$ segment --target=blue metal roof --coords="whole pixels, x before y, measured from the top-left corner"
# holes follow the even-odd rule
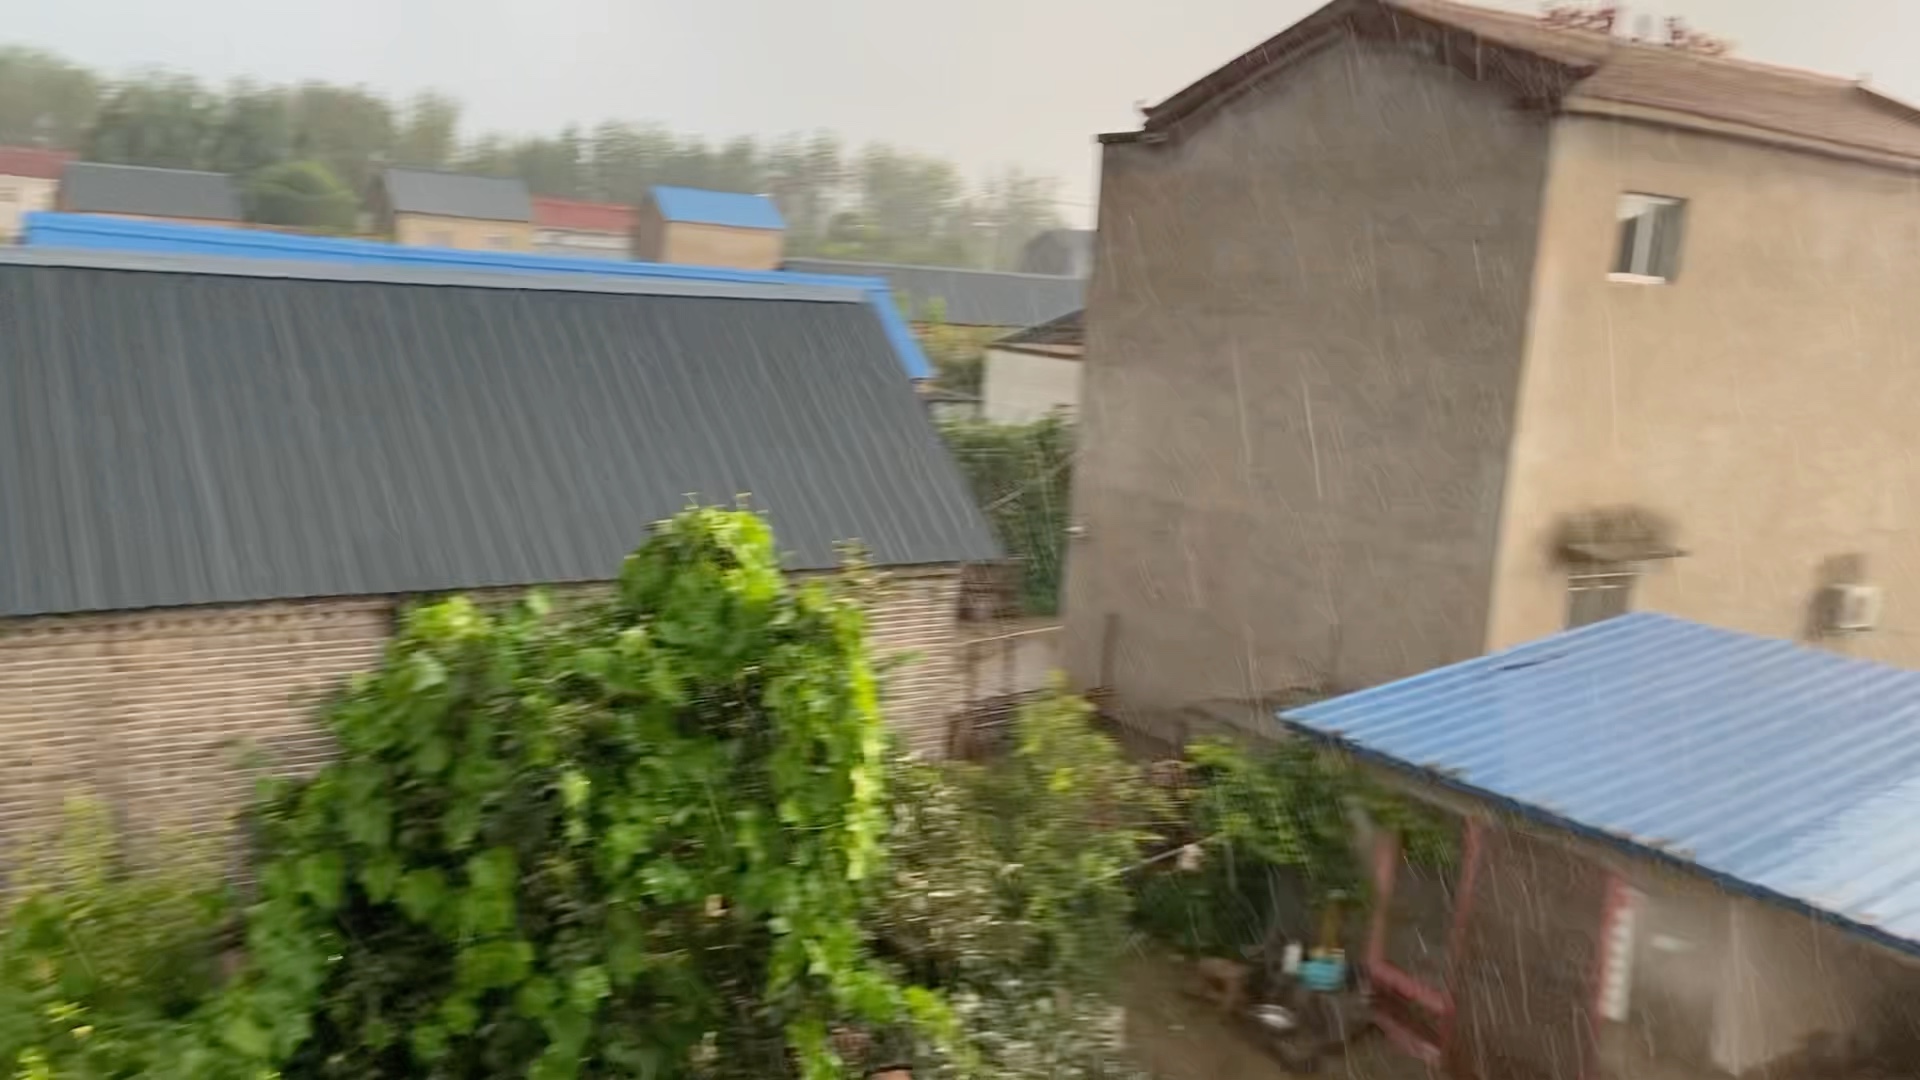
[[[1651,613],[1634,613],[1374,688],[1283,712],[1283,722],[1389,764],[1431,772],[1443,784],[1503,803],[1515,811],[1699,868],[1729,886],[1824,917],[1905,951],[1920,953],[1920,673]]]
[[[753,229],[783,230],[786,224],[773,201],[766,196],[662,185],[655,185],[651,190],[652,197],[662,216],[670,221]]]
[[[378,264],[463,270],[634,277],[765,285],[861,289],[907,374],[916,380],[931,376],[931,367],[883,279],[774,271],[761,271],[498,252],[478,252],[404,246],[372,241],[304,236],[259,230],[153,222],[74,213],[38,212],[24,215],[21,243],[46,248],[259,258],[295,262]]]

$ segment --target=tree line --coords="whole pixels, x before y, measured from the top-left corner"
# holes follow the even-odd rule
[[[113,80],[43,49],[0,46],[0,144],[40,145],[76,151],[91,161],[225,172],[239,178],[257,220],[344,231],[381,168],[397,165],[521,177],[535,194],[634,204],[656,183],[773,195],[789,224],[789,251],[798,255],[987,268],[1013,268],[1027,239],[1060,224],[1054,179],[1007,168],[974,186],[952,161],[880,143],[852,147],[831,131],[712,141],[652,123],[608,121],[533,136],[462,135],[462,103],[446,94],[428,91],[399,102],[366,88],[313,81],[277,84],[240,80],[214,87],[190,75],[158,71]]]

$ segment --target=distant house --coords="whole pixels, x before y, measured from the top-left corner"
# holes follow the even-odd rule
[[[230,176],[220,173],[72,161],[61,172],[56,205],[62,211],[149,220],[231,225],[243,219],[242,202]]]
[[[786,270],[811,274],[836,274],[885,279],[908,310],[908,317],[915,322],[940,321],[953,326],[1017,330],[1043,323],[1081,309],[1086,283],[1077,277],[792,257],[785,262]]]
[[[11,243],[18,237],[23,214],[52,209],[55,204],[59,179],[64,168],[75,156],[70,152],[34,147],[16,147],[0,146],[0,244]]]
[[[397,609],[419,594],[551,585],[588,589],[613,578],[623,555],[690,498],[727,503],[744,494],[769,518],[794,574],[833,573],[843,565],[839,542],[857,540],[886,578],[870,603],[876,655],[902,658],[881,700],[887,721],[908,746],[939,755],[960,690],[955,655],[960,567],[999,555],[979,508],[924,412],[864,291],[816,285],[254,260],[22,248],[0,253],[0,395],[12,418],[0,427],[0,742],[0,843],[16,838],[76,784],[93,781],[132,818],[214,827],[246,799],[225,746],[249,738],[289,769],[312,768],[330,752],[310,709],[343,680],[378,663]]]
[[[1281,714],[1291,729],[1376,765],[1379,777],[1429,803],[1457,844],[1451,865],[1408,863],[1389,834],[1376,837],[1373,924],[1364,953],[1378,1020],[1398,1041],[1457,1077],[1589,1077],[1598,1080],[1729,1077],[1851,1078],[1920,1076],[1920,816],[1920,673],[1642,611]]]
[[[1079,408],[1084,339],[1084,312],[1076,311],[990,342],[985,351],[981,408],[983,418],[998,423],[1026,423],[1057,412],[1071,414]]]
[[[483,176],[423,169],[389,168],[381,175],[369,202],[381,229],[400,245],[483,251],[530,251],[534,243],[533,205],[525,183],[517,178]]]
[[[1093,230],[1071,229],[1056,229],[1044,232],[1032,238],[1023,250],[1020,268],[1021,272],[1085,278],[1091,274]]]
[[[633,235],[633,257],[647,262],[737,268],[747,270],[772,270],[780,268],[784,247],[785,220],[769,196],[656,185],[637,209]]]
[[[628,205],[536,196],[531,199],[534,230],[533,251],[545,254],[614,259],[631,259],[635,209]]]

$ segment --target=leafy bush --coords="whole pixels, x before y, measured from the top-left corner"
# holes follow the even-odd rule
[[[795,589],[782,577],[767,526],[752,514],[699,510],[676,517],[624,564],[612,603],[561,619],[537,599],[498,615],[457,598],[411,611],[378,673],[361,679],[327,717],[342,749],[338,763],[279,797],[267,819],[263,895],[248,929],[254,972],[228,1004],[222,1033],[231,1047],[300,1076],[837,1076],[827,1031],[840,1018],[891,1019],[904,1002],[937,1020],[937,1000],[899,992],[864,955],[859,882],[876,864],[886,823],[881,735],[860,607],[822,582]]]
[[[1188,834],[1208,847],[1199,872],[1183,872],[1168,864],[1141,879],[1138,900],[1143,922],[1157,935],[1193,952],[1232,955],[1263,942],[1277,917],[1288,923],[1295,936],[1311,933],[1317,912],[1336,896],[1357,903],[1365,901],[1370,878],[1355,846],[1353,812],[1358,810],[1379,827],[1400,833],[1406,858],[1423,865],[1449,865],[1455,853],[1452,838],[1435,815],[1375,785],[1347,759],[1299,739],[1281,739],[1249,748],[1227,740],[1202,740],[1188,748],[1187,769],[1191,785],[1185,807]]]
[[[1057,414],[1028,424],[999,424],[980,421],[946,421],[941,426],[942,435],[1006,552],[1020,563],[1021,574],[1020,605],[1028,614],[1051,615],[1059,610],[1065,570],[1065,544],[1071,497],[1071,468],[1074,445],[1072,424]]]
[[[876,890],[872,926],[882,951],[917,981],[952,996],[958,1024],[989,1076],[1006,1078],[1132,1076],[1120,1057],[1112,1007],[1100,992],[1110,985],[1130,932],[1131,892],[1124,873],[1138,861],[1157,807],[1151,791],[1113,743],[1091,727],[1085,703],[1063,695],[1030,705],[1017,717],[1015,753],[990,765],[897,763],[892,786],[896,798],[887,875]]]
[[[228,924],[229,907],[219,874],[198,851],[177,842],[167,842],[149,867],[124,866],[120,838],[103,808],[76,802],[60,828],[25,855],[4,919],[4,948],[0,950],[0,1069],[26,1080],[125,1077],[189,1078],[245,1076],[203,1039],[202,1011],[219,987],[219,940]]]

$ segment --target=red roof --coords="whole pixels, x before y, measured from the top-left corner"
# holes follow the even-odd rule
[[[632,231],[634,210],[629,205],[535,196],[533,200],[533,222],[536,227],[628,235]]]
[[[0,146],[0,175],[55,180],[59,178],[66,164],[76,156],[73,152],[30,147]]]

